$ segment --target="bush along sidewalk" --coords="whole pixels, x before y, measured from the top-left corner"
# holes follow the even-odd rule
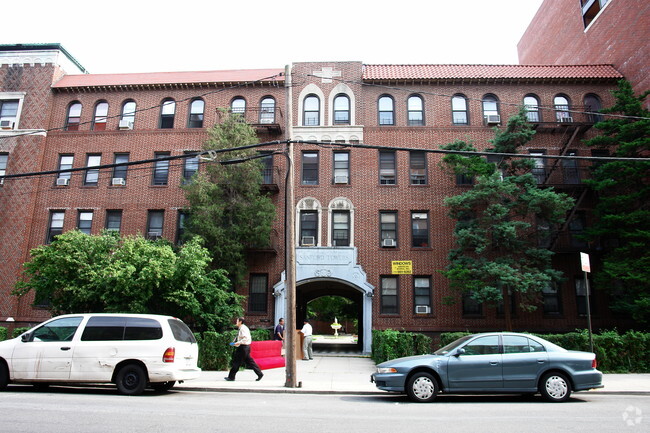
[[[430,353],[432,341],[430,337],[418,333],[404,332],[389,329],[387,330],[372,330],[372,352],[371,357],[374,362],[378,364],[387,360],[407,356],[425,354]]]

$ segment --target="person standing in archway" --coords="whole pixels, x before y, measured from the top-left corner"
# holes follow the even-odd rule
[[[303,346],[303,361],[313,360],[312,337],[313,331],[312,327],[309,322],[309,319],[305,319],[303,327],[300,331],[304,335]]]

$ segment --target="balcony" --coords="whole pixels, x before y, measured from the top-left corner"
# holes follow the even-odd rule
[[[281,172],[279,166],[274,166],[270,167],[266,167],[262,169],[263,178],[261,187],[263,191],[275,193],[279,192],[279,186],[281,183]]]
[[[246,107],[245,109],[241,109],[230,111],[234,114],[238,114],[242,116],[243,120],[254,128],[259,132],[265,132],[276,135],[282,133],[283,114],[280,108],[276,107]],[[222,111],[218,111],[218,115],[220,119],[223,115]]]
[[[588,108],[583,106],[559,106],[554,109],[531,111],[527,113],[529,123],[533,124],[533,128],[539,132],[552,133],[563,133],[568,129],[572,130],[577,129],[585,131],[598,122],[602,120],[602,115],[596,114],[587,114]]]
[[[268,245],[251,245],[247,246],[246,250],[250,253],[265,254],[270,254],[277,255],[279,251],[280,247],[280,238],[279,234],[277,230],[273,229],[271,233]]]

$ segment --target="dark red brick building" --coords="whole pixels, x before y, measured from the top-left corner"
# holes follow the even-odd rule
[[[445,268],[454,225],[442,201],[469,188],[467,183],[440,170],[441,153],[429,152],[457,139],[472,140],[479,149],[486,149],[495,131],[524,104],[529,107],[528,117],[538,132],[526,151],[539,155],[592,155],[581,141],[593,135],[594,116],[585,113],[584,105],[606,107],[613,103],[610,93],[621,74],[611,65],[498,66],[482,65],[365,65],[360,62],[294,63],[286,69],[99,75],[88,74],[60,47],[51,47],[50,57],[41,63],[26,61],[38,47],[3,46],[0,50],[0,103],[18,101],[11,125],[0,131],[0,153],[6,161],[0,175],[57,170],[64,172],[26,178],[6,178],[0,190],[0,243],[3,247],[0,274],[0,321],[10,317],[23,325],[49,316],[46,310],[31,306],[32,299],[18,299],[9,295],[32,248],[47,242],[58,233],[75,228],[94,234],[105,228],[177,240],[186,202],[179,184],[202,164],[192,157],[165,162],[154,159],[200,150],[207,128],[219,122],[218,107],[240,112],[258,130],[260,142],[294,140],[295,217],[297,300],[297,317],[301,320],[308,302],[324,295],[340,295],[353,300],[357,306],[361,350],[370,351],[370,329],[395,328],[434,334],[445,331],[502,329],[505,323],[498,310],[462,299],[450,306],[442,300],[453,293],[439,271]],[[577,198],[565,230],[547,246],[556,252],[554,266],[564,271],[566,282],[545,292],[539,309],[531,313],[516,312],[514,328],[532,331],[563,331],[586,327],[584,282],[577,253],[590,248],[576,237],[589,222],[593,196],[581,181],[588,175],[590,161],[578,160],[563,163],[539,158],[535,173],[541,186],[558,188]],[[266,159],[264,188],[272,197],[278,209],[270,249],[249,251],[249,286],[236,289],[247,297],[246,314],[254,327],[269,327],[285,314],[284,218],[286,158],[276,155]],[[593,292],[593,327],[610,327],[620,322],[609,312],[605,293]],[[125,162],[150,161],[124,168],[85,169],[92,166]],[[412,262],[408,274],[393,273],[393,261]],[[76,67],[71,70],[61,68],[61,56]],[[284,150],[282,143],[259,150]]]

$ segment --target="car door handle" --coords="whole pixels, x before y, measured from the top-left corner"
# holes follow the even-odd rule
[[[499,364],[497,361],[490,361],[490,365],[495,366]]]
[[[64,347],[59,348],[63,351],[66,351],[71,349],[71,347],[64,346]]]
[[[538,364],[542,364],[546,362],[546,360],[544,359],[538,359],[537,362]]]

